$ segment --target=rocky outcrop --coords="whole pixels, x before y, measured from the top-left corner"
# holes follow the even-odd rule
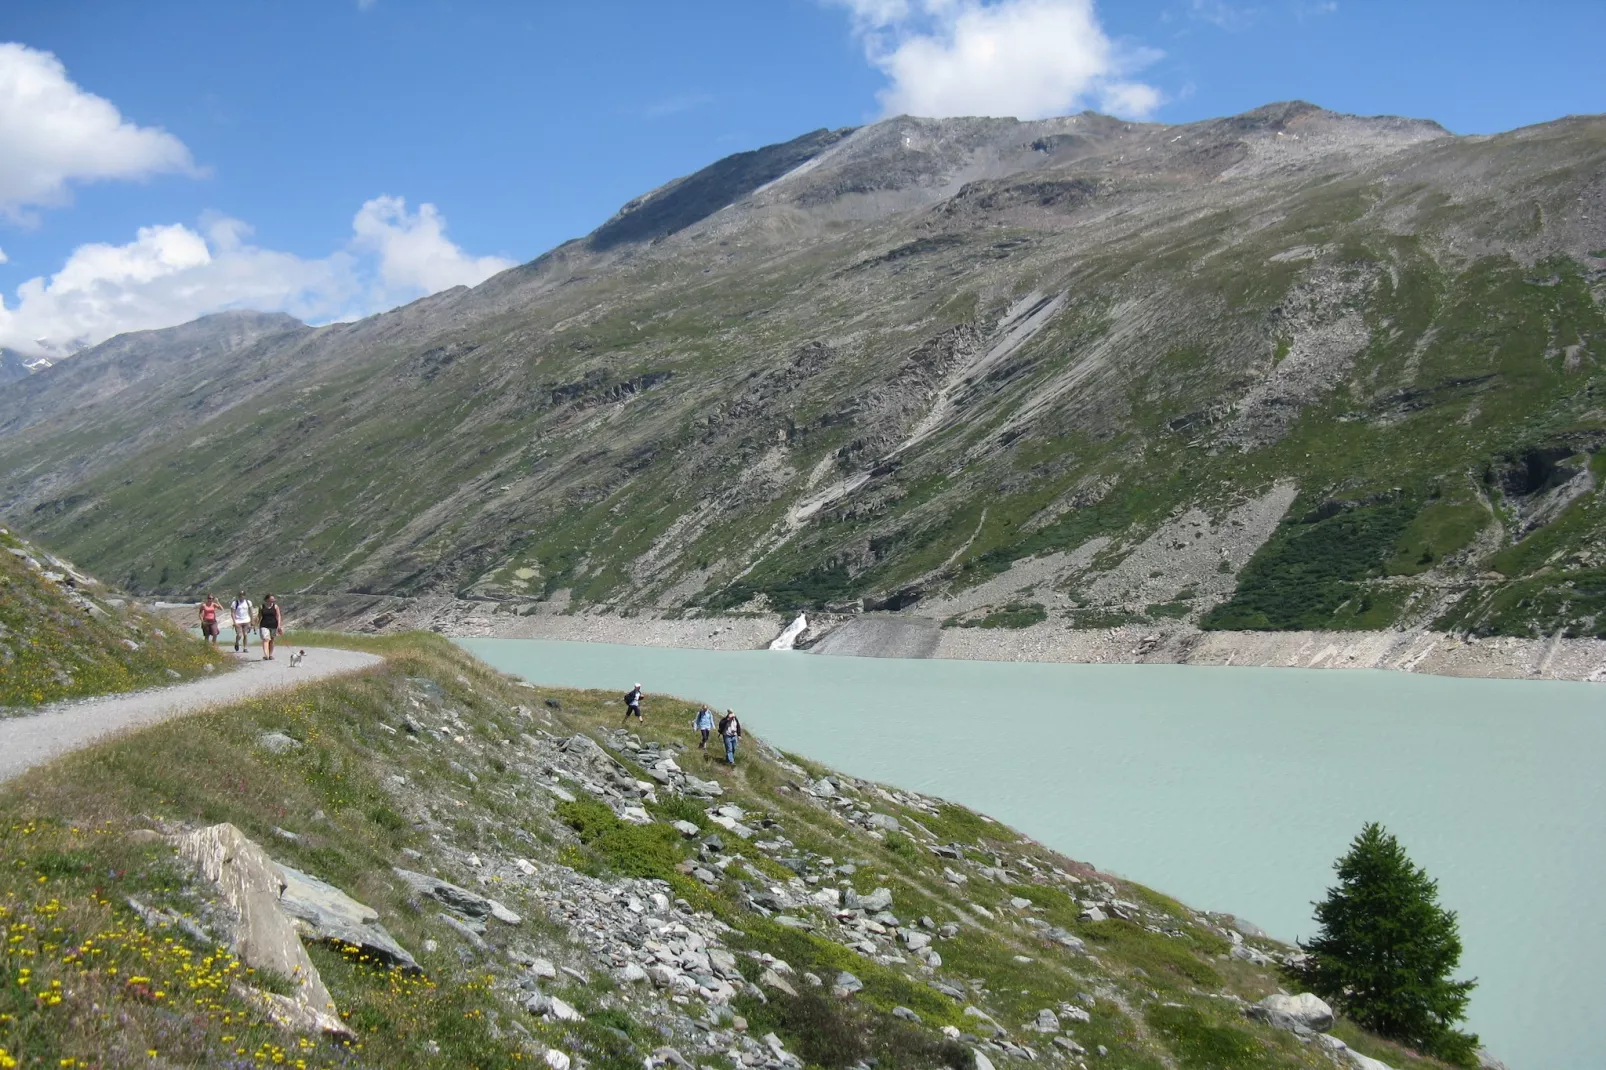
[[[435,877],[396,867],[393,872],[407,884],[414,894],[432,899],[461,917],[473,919],[481,925],[488,916],[509,925],[520,925],[521,917],[501,903]]]
[[[171,842],[219,891],[228,930],[223,938],[246,966],[288,979],[295,990],[288,995],[264,991],[236,982],[235,994],[253,1004],[281,1026],[294,1031],[349,1035],[326,986],[303,946],[303,939],[358,949],[359,955],[381,964],[412,973],[422,972],[413,957],[379,923],[379,913],[323,880],[277,862],[232,824],[225,823],[175,834]],[[175,924],[193,932],[196,922],[130,901],[148,926]],[[457,888],[469,899],[489,902]]]
[[[362,954],[378,962],[410,972],[421,972],[415,960],[379,923],[377,911],[353,899],[326,882],[282,864],[274,864],[283,882],[279,903],[281,909],[295,921],[298,931],[304,938],[358,948]]]
[[[225,823],[181,834],[173,841],[180,855],[194,863],[203,875],[215,885],[233,918],[228,942],[243,963],[255,969],[266,970],[291,981],[295,994],[287,997],[258,991],[252,996],[288,1027],[343,1035],[349,1032],[338,1016],[334,1001],[302,944],[296,925],[279,904],[286,881],[271,858],[232,824]]]

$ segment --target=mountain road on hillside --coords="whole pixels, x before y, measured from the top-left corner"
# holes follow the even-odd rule
[[[377,666],[383,659],[375,655],[331,648],[312,648],[301,665],[292,669],[287,655],[272,662],[252,661],[234,671],[166,688],[57,703],[30,715],[0,720],[0,784],[66,753],[122,732],[210,708]]]

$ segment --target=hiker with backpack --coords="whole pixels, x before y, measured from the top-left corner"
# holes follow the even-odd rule
[[[231,618],[234,631],[234,649],[236,653],[248,651],[250,634],[253,629],[255,608],[243,590],[238,592],[230,607]]]
[[[718,731],[724,742],[727,762],[733,767],[736,763],[736,757],[737,743],[742,733],[740,722],[733,710],[727,709],[726,713],[719,723]]]
[[[639,723],[643,720],[641,708],[643,693],[641,684],[637,682],[631,691],[627,693],[624,699],[626,709],[624,721],[628,722],[633,714]]]
[[[699,750],[705,750],[711,732],[715,726],[715,720],[712,710],[704,703],[695,716],[693,728],[700,733]]]

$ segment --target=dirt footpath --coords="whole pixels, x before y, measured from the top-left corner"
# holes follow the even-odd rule
[[[66,702],[42,708],[37,713],[0,720],[0,783],[13,778],[28,769],[112,735],[205,709],[237,702],[341,674],[362,670],[382,663],[382,658],[365,653],[325,648],[311,648],[301,666],[291,669],[288,652],[270,662],[253,660],[230,672],[166,688]]]

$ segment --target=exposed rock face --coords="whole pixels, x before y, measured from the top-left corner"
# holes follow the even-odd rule
[[[267,1004],[274,1005],[297,1022],[312,1023],[321,1031],[343,1034],[347,1031],[317,970],[306,953],[294,923],[279,903],[286,883],[277,866],[262,849],[231,824],[224,823],[182,834],[174,842],[179,854],[196,864],[203,875],[217,886],[227,907],[236,915],[229,941],[242,962],[254,968],[270,970],[295,984],[294,1007],[281,1006],[270,992],[261,994]]]

